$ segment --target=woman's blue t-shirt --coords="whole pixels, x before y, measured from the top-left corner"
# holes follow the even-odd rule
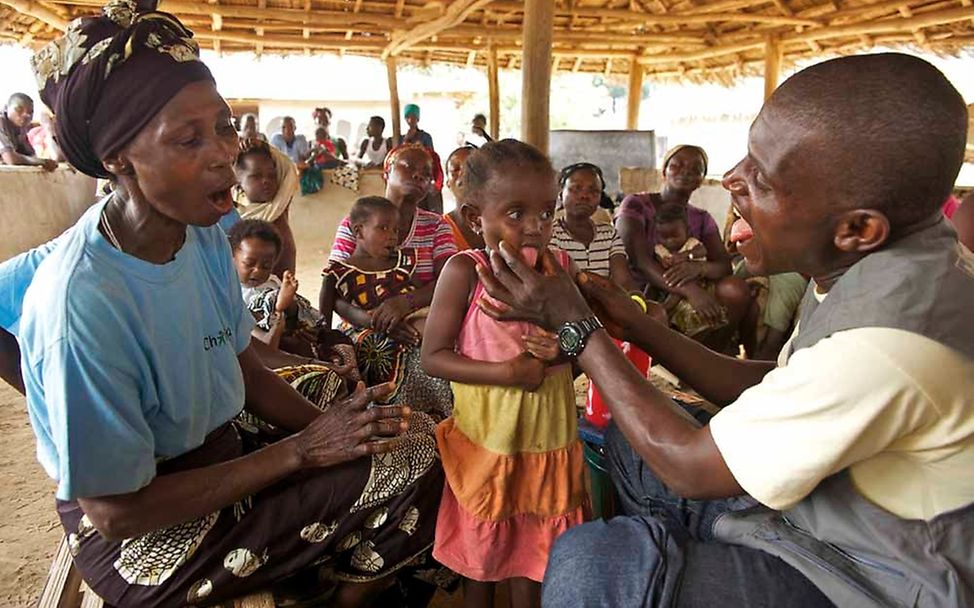
[[[244,404],[244,383],[237,357],[249,344],[253,321],[242,301],[227,239],[220,227],[188,227],[185,243],[171,263],[156,265],[122,253],[111,246],[97,229],[104,202],[91,207],[39,266],[25,297],[19,337],[29,414],[38,442],[38,457],[46,472],[58,482],[57,497],[62,500],[133,492],[147,485],[155,476],[157,460],[178,456],[201,445],[208,433],[237,414]]]

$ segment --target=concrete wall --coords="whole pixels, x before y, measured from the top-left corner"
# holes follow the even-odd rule
[[[291,203],[289,219],[297,247],[297,276],[300,286],[298,290],[316,306],[321,282],[321,271],[325,264],[333,242],[337,226],[348,213],[355,201],[360,197],[374,195],[383,195],[385,187],[380,170],[365,170],[360,173],[359,192],[354,192],[330,182],[330,171],[325,171],[325,185],[322,190],[309,196],[299,196]]]
[[[0,166],[0,260],[5,260],[45,242],[58,235],[77,221],[83,213],[96,199],[96,183],[94,179],[84,175],[62,164],[60,168],[51,173],[32,167]]]
[[[706,179],[703,185],[691,195],[690,203],[706,210],[713,216],[721,233],[723,233],[727,215],[730,211],[731,198],[729,192],[721,186],[720,181],[715,179]]]

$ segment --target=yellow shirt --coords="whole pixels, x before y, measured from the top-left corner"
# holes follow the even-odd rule
[[[711,420],[710,427],[715,443],[736,479],[746,492],[765,505],[778,510],[789,508],[809,494],[821,480],[848,467],[852,482],[865,497],[899,517],[926,520],[974,502],[974,361],[935,341],[906,331],[883,328],[858,328],[837,333],[786,358],[787,344],[777,368]]]

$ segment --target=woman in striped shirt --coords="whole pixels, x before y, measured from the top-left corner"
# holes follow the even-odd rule
[[[408,144],[393,149],[387,156],[384,165],[384,177],[386,181],[385,197],[399,208],[399,225],[400,247],[414,250],[417,259],[413,277],[417,289],[410,294],[386,299],[375,311],[375,316],[388,320],[387,326],[396,327],[412,312],[429,306],[437,278],[446,262],[457,250],[451,228],[440,215],[418,208],[419,204],[431,189],[433,159],[422,145]],[[356,249],[356,241],[347,216],[339,224],[326,269],[334,261],[345,262]],[[323,305],[326,292],[324,271],[318,306]]]
[[[551,243],[569,254],[579,270],[592,272],[607,277],[628,291],[640,293],[630,271],[625,246],[612,225],[593,221],[592,216],[598,209],[604,194],[604,183],[601,170],[591,163],[578,163],[564,168],[559,177],[560,192],[559,199],[563,212],[554,224]]]

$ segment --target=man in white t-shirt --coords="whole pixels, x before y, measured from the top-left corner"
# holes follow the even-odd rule
[[[974,605],[974,343],[969,307],[974,300],[974,258],[939,214],[963,160],[967,116],[963,99],[935,67],[913,56],[886,54],[842,58],[806,68],[781,85],[761,110],[750,131],[747,156],[723,178],[741,218],[732,231],[751,273],[799,272],[812,277],[798,328],[776,364],[723,357],[645,318],[621,291],[598,278],[582,274],[578,284],[614,333],[638,345],[723,410],[700,428],[626,363],[570,280],[545,257],[545,275],[529,270],[505,244],[492,256],[492,271],[480,274],[490,294],[504,303],[493,312],[502,318],[526,318],[557,331],[563,348],[598,385],[617,426],[607,434],[607,453],[625,517],[589,523],[564,533],[552,551],[544,583],[544,606],[966,606]]]

